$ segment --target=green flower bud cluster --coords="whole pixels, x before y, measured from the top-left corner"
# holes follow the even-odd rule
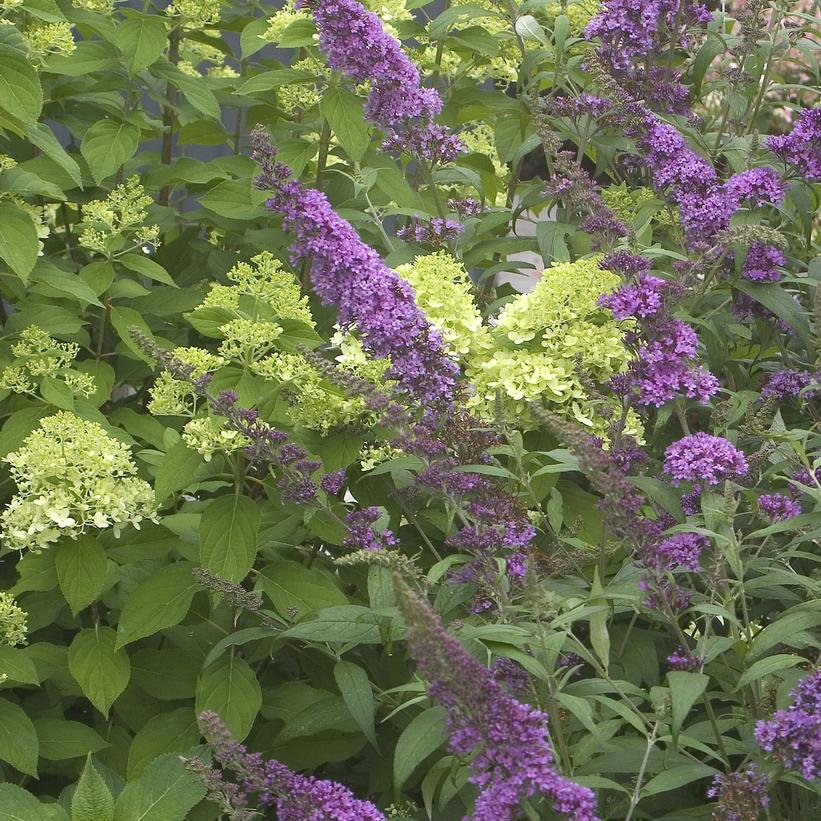
[[[620,185],[602,188],[601,195],[606,205],[619,221],[629,226],[633,223],[642,206],[653,201],[660,202],[651,188],[639,187],[629,189],[624,181]],[[671,227],[673,223],[669,211],[662,206],[653,216],[653,220],[659,225]]]
[[[11,353],[15,358],[14,362],[0,371],[0,389],[22,394],[37,396],[37,386],[42,378],[51,378],[60,380],[76,395],[84,397],[92,396],[96,388],[93,377],[89,374],[74,370],[69,367],[79,352],[79,346],[75,343],[58,342],[39,326],[31,325],[21,332],[18,341],[11,346]]]
[[[215,453],[232,453],[251,445],[250,439],[237,431],[226,427],[224,418],[209,416],[192,419],[183,427],[182,438],[188,447],[202,455],[206,462],[211,461]]]
[[[182,72],[199,79],[202,75],[198,68],[202,63],[214,65],[206,65],[205,69],[208,76],[226,77],[233,78],[238,77],[239,73],[235,69],[225,64],[225,53],[220,49],[208,43],[185,37],[181,40],[180,53],[180,60],[177,66]],[[208,35],[213,35],[219,39],[219,31],[214,29],[206,29],[202,33]]]
[[[235,359],[245,364],[249,365],[271,352],[275,347],[276,340],[284,331],[278,323],[259,319],[238,318],[222,325],[219,329],[224,338],[219,347],[219,354],[228,359]]]
[[[102,426],[67,412],[62,412],[41,420],[40,426],[25,439],[21,447],[4,458],[18,491],[0,517],[1,536],[5,546],[19,550],[27,549],[38,552],[64,537],[75,538],[91,529],[112,529],[116,538],[128,523],[138,528],[142,519],[155,519],[156,508],[153,490],[149,484],[136,476],[137,470],[127,445],[108,436]]]
[[[622,340],[629,323],[614,321],[611,314],[598,306],[599,295],[618,287],[620,280],[616,275],[599,267],[600,255],[570,263],[559,263],[546,270],[533,291],[519,296],[505,305],[489,332],[491,344],[484,343],[466,359],[466,375],[475,387],[475,395],[468,400],[469,406],[481,417],[493,418],[497,394],[501,393],[505,414],[521,428],[533,425],[528,413],[529,403],[543,401],[560,406],[554,410],[569,416],[598,433],[606,431],[607,421],[596,412],[595,402],[588,396],[578,372],[580,367],[589,379],[601,383],[628,367],[631,357]],[[635,428],[638,420],[631,420],[627,428]]]
[[[187,28],[200,29],[217,24],[220,19],[222,0],[174,0],[166,9],[166,13],[171,16],[177,16],[183,18],[183,25]]]
[[[395,271],[413,287],[417,303],[423,309],[428,320],[440,333],[449,350],[461,357],[477,347],[484,335],[483,320],[472,296],[472,285],[465,269],[458,261],[444,250],[418,257],[412,262],[399,266]]]
[[[27,631],[27,614],[16,603],[13,596],[7,592],[0,592],[0,646],[15,646],[25,643]]]
[[[105,14],[111,14],[116,0],[71,0],[72,5],[76,8],[88,11],[97,12]]]
[[[60,54],[67,55],[75,52],[76,44],[72,32],[72,25],[67,22],[38,22],[26,28],[24,33],[31,51],[36,55],[41,57],[50,54]]]
[[[125,182],[115,187],[105,200],[95,200],[88,203],[83,207],[83,229],[78,240],[80,245],[90,250],[106,255],[122,250],[128,240],[136,246],[149,244],[155,247],[159,244],[159,226],[146,226],[142,224],[147,216],[146,207],[153,202],[152,196],[147,195],[137,176],[133,176]]]
[[[154,415],[165,415],[194,417],[203,403],[190,383],[176,380],[165,370],[156,379],[150,391],[150,400],[147,410]],[[172,351],[173,356],[193,368],[191,378],[196,379],[207,373],[212,373],[227,364],[227,360],[198,347],[179,347]]]
[[[580,37],[592,18],[598,11],[601,4],[596,0],[567,0],[567,2],[559,3],[548,3],[544,11],[549,21],[554,23],[556,18],[563,15],[569,19],[569,34],[574,37]]]

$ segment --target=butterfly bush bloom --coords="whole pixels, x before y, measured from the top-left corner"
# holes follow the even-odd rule
[[[817,373],[812,373],[790,369],[782,369],[771,374],[761,389],[761,397],[765,399],[771,396],[778,400],[783,401],[797,397],[806,387],[814,381],[818,381],[821,375]],[[813,390],[805,393],[804,397],[808,399],[814,397],[817,392]]]
[[[776,135],[768,137],[765,144],[768,149],[783,159],[785,163],[792,165],[799,174],[811,182],[821,180],[821,107],[802,111],[789,135]]]
[[[774,522],[782,521],[797,516],[801,514],[801,507],[799,503],[789,496],[781,493],[776,492],[771,494],[764,494],[758,497],[759,508]]]
[[[312,283],[323,304],[337,304],[339,324],[344,327],[355,324],[361,334],[363,344],[372,356],[391,359],[392,367],[386,376],[396,379],[405,390],[424,402],[449,401],[454,389],[458,368],[447,354],[442,338],[428,322],[416,304],[412,287],[384,264],[376,252],[362,241],[351,225],[336,214],[324,194],[314,189],[306,189],[297,181],[290,178],[290,169],[275,161],[275,150],[263,132],[257,130],[254,135],[255,157],[262,165],[262,173],[257,179],[258,188],[273,190],[273,195],[268,201],[269,207],[283,214],[285,227],[297,235],[291,251],[294,264],[310,259]]]
[[[770,720],[758,721],[755,730],[755,738],[761,749],[777,758],[787,769],[796,770],[809,781],[821,777],[821,667],[802,679],[791,693],[793,703],[786,709],[776,711]]]
[[[560,775],[554,768],[554,758],[548,736],[548,717],[540,711],[515,699],[506,693],[492,672],[479,663],[445,629],[438,617],[424,600],[396,578],[397,602],[408,626],[407,640],[421,672],[429,682],[429,694],[446,707],[451,751],[457,755],[475,754],[470,764],[470,781],[479,789],[471,821],[515,821],[521,800],[542,794],[550,799],[556,812],[573,821],[594,821],[598,818],[593,791]]]
[[[27,549],[38,552],[65,536],[74,539],[92,529],[112,528],[115,536],[129,523],[138,528],[143,519],[156,517],[154,494],[150,485],[136,476],[137,470],[127,445],[110,437],[99,424],[85,420],[69,412],[62,412],[41,420],[40,426],[27,437],[20,448],[4,457],[18,490],[0,517],[3,540],[7,546],[20,550]]]
[[[678,569],[696,571],[700,569],[700,559],[702,551],[709,545],[709,541],[704,535],[693,533],[679,533],[652,544],[645,550],[642,560],[644,564],[656,570],[671,570]]]
[[[235,807],[246,807],[248,795],[255,795],[258,808],[274,807],[278,821],[386,821],[385,816],[370,802],[357,799],[343,784],[295,773],[277,760],[266,760],[258,753],[249,753],[245,746],[235,740],[217,714],[207,710],[200,715],[202,732],[213,752],[215,761],[224,769],[235,773],[240,783],[232,785],[222,779],[219,773],[201,764],[196,767],[196,772],[203,771],[207,785],[220,784],[221,789],[228,783]]]
[[[767,796],[768,778],[766,774],[759,773],[754,764],[745,770],[729,774],[717,773],[707,793],[708,797],[717,799],[718,806],[713,818],[717,821],[757,821],[761,812],[769,806],[769,797]]]
[[[704,482],[709,485],[715,485],[725,479],[743,476],[747,473],[748,465],[744,454],[726,439],[701,432],[684,437],[668,446],[665,451],[664,466],[665,472],[672,477],[674,484],[684,481]]]

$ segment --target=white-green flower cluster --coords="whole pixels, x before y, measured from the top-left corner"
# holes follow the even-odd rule
[[[28,549],[37,552],[65,537],[74,539],[91,529],[112,529],[116,537],[129,524],[139,528],[141,520],[157,516],[152,486],[135,475],[137,471],[128,446],[108,436],[102,426],[67,412],[61,412],[41,420],[40,427],[28,436],[18,450],[7,455],[3,460],[10,465],[10,473],[18,489],[7,508],[0,516],[2,539],[6,546],[18,550]]]
[[[163,371],[156,379],[150,391],[150,401],[147,408],[150,414],[194,417],[202,404],[202,400],[189,382],[174,379],[167,371]],[[212,373],[227,364],[227,360],[198,347],[179,347],[172,350],[172,355],[185,364],[193,368],[191,378],[196,379],[207,373]]]
[[[174,0],[166,9],[166,13],[171,16],[180,16],[183,20],[183,24],[186,28],[199,29],[217,24],[220,19],[222,0]]]
[[[27,614],[17,604],[13,596],[7,592],[0,592],[0,646],[4,645],[13,647],[25,643],[27,631]]]
[[[125,182],[115,187],[105,199],[92,201],[83,206],[83,229],[78,240],[80,245],[93,251],[107,255],[122,249],[128,240],[136,246],[149,244],[155,247],[159,244],[159,229],[157,225],[148,226],[142,225],[147,216],[146,207],[153,202],[152,196],[146,194],[137,176],[133,176]]]
[[[460,356],[467,354],[477,343],[483,324],[482,317],[473,299],[471,282],[464,267],[445,250],[418,257],[413,262],[399,266],[395,272],[412,285],[417,303],[423,309],[430,324],[438,330],[449,350]]]
[[[614,289],[621,282],[616,275],[599,267],[600,255],[570,263],[559,263],[546,270],[533,291],[519,296],[504,306],[488,336],[467,359],[466,375],[477,391],[468,403],[481,417],[494,418],[497,393],[501,395],[503,408],[508,418],[524,428],[530,424],[528,406],[533,401],[550,403],[555,411],[569,416],[597,433],[604,433],[607,425],[583,386],[579,373],[580,368],[593,382],[604,383],[613,375],[627,368],[632,359],[623,339],[629,324],[616,322],[610,313],[598,306],[599,295]],[[638,418],[628,418],[627,433],[640,433]]]
[[[225,420],[219,417],[209,416],[192,419],[183,427],[182,438],[189,448],[196,451],[202,455],[206,462],[211,461],[215,453],[232,453],[251,445],[250,439],[237,431],[226,427]]]
[[[42,328],[32,325],[22,331],[17,342],[11,346],[11,353],[15,358],[14,362],[0,371],[0,389],[22,394],[36,395],[38,384],[43,377],[61,380],[76,396],[89,397],[95,392],[94,378],[89,374],[71,369],[71,364],[79,352],[79,346],[75,343],[59,342],[53,338]]]

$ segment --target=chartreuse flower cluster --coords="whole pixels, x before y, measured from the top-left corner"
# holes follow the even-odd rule
[[[105,199],[92,201],[83,206],[83,221],[84,227],[79,238],[79,244],[88,249],[108,256],[116,252],[127,250],[127,242],[133,243],[134,247],[145,245],[157,246],[159,242],[159,229],[157,225],[148,226],[142,225],[147,216],[146,207],[153,202],[152,196],[147,195],[137,176],[133,176],[125,182],[116,186]]]
[[[25,643],[27,630],[27,614],[16,603],[13,596],[6,592],[0,592],[0,646],[15,646]]]
[[[163,371],[157,378],[150,391],[149,413],[156,415],[195,417],[203,402],[190,383],[175,380],[167,371]],[[191,375],[194,380],[219,369],[227,364],[227,360],[198,347],[178,347],[172,351],[172,355],[193,369]]]
[[[70,367],[79,352],[79,347],[76,343],[60,342],[54,339],[42,328],[32,325],[22,331],[17,342],[10,347],[15,360],[0,371],[0,390],[7,390],[11,392],[36,396],[39,383],[44,378],[50,378],[62,381],[75,395],[87,398],[95,392],[94,378],[89,374],[74,370]]]
[[[19,489],[0,518],[3,543],[9,548],[38,552],[65,537],[74,539],[92,529],[112,528],[115,538],[129,524],[139,528],[141,520],[155,518],[156,508],[153,491],[149,484],[136,476],[137,469],[127,445],[108,436],[102,426],[67,412],[62,412],[41,420],[40,426],[27,437],[20,448],[3,459],[10,467],[11,476]]]
[[[185,28],[201,29],[219,22],[222,4],[222,0],[175,0],[166,9],[167,15],[181,17]]]
[[[631,357],[622,340],[629,324],[616,321],[596,303],[600,295],[617,287],[620,280],[616,275],[599,267],[600,257],[592,257],[571,263],[559,263],[546,270],[533,291],[519,296],[505,305],[490,332],[491,345],[483,344],[466,359],[466,375],[475,388],[475,394],[468,402],[475,412],[487,418],[493,417],[497,394],[501,394],[505,414],[519,426],[529,426],[528,405],[533,402],[545,402],[555,406],[553,410],[576,420],[595,433],[603,434],[608,425],[583,386],[580,371],[595,382],[603,383],[628,367]],[[637,416],[627,418],[626,432],[640,435],[641,429]]]
[[[631,225],[643,206],[655,202],[661,204],[653,191],[646,187],[628,188],[627,184],[623,182],[621,184],[603,188],[601,192],[602,199],[607,207],[614,215],[618,221],[626,225]],[[653,214],[653,219],[660,225],[671,227],[672,221],[668,210],[662,207]]]
[[[575,38],[581,36],[590,21],[597,13],[600,7],[598,0],[568,0],[564,2],[559,2],[548,3],[545,9],[546,18],[555,26],[555,19],[562,15],[568,18],[569,24],[568,33]]]
[[[461,357],[478,347],[486,335],[481,314],[473,299],[471,282],[464,267],[446,251],[439,251],[432,254],[418,257],[411,263],[404,264],[396,269],[397,273],[413,287],[417,303],[422,307],[429,322],[438,331],[449,350]]]

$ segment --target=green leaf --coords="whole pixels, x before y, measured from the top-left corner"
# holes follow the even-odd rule
[[[801,656],[786,654],[777,654],[759,660],[743,673],[736,685],[735,692],[737,692],[746,686],[766,676],[785,669],[793,667],[806,662],[807,660]]]
[[[167,32],[165,23],[162,17],[157,15],[139,15],[135,14],[117,25],[114,42],[124,56],[126,66],[131,75],[153,64],[161,55],[167,46]]]
[[[605,671],[609,669],[610,645],[610,640],[607,623],[609,616],[609,608],[598,610],[590,615],[589,619],[591,644]],[[600,581],[598,567],[594,571],[594,577],[589,602],[590,606],[604,605],[608,604],[606,598],[602,597],[603,589]]]
[[[35,667],[25,648],[11,647],[0,644],[0,669],[7,677],[7,682],[14,682],[24,684],[38,684],[40,680]]]
[[[28,792],[15,784],[7,783],[0,783],[0,821],[45,821],[46,807]]]
[[[60,587],[74,615],[97,599],[105,581],[108,564],[105,552],[97,539],[90,535],[83,534],[77,539],[63,539],[55,549],[55,564]]]
[[[247,180],[230,180],[219,183],[199,198],[200,204],[204,207],[223,217],[239,220],[253,220],[265,215],[265,210],[254,196],[254,190]]]
[[[809,324],[807,317],[798,303],[784,288],[775,283],[759,283],[742,280],[735,282],[735,287],[748,295],[767,308],[795,331],[801,342],[807,349],[811,349],[811,342]]]
[[[192,575],[193,562],[177,562],[155,572],[142,582],[129,596],[121,613],[118,627],[116,647],[120,647],[144,637],[152,635],[162,629],[178,624],[188,612],[194,595],[199,588]]]
[[[65,719],[41,718],[34,722],[39,741],[39,753],[42,758],[49,760],[64,760],[84,756],[99,751],[111,745],[90,727],[80,722]]]
[[[27,59],[15,50],[4,45],[0,47],[0,108],[25,124],[34,124],[40,116],[43,104],[43,93],[37,73]]]
[[[673,736],[677,737],[686,718],[692,707],[704,692],[709,682],[709,676],[701,673],[678,671],[672,671],[667,673],[667,679],[671,694],[672,708],[672,728]]]
[[[20,706],[8,700],[0,699],[0,759],[7,762],[13,767],[21,772],[37,778],[37,761],[39,753],[39,744],[36,731],[32,722]]]
[[[81,153],[88,164],[96,184],[100,185],[102,181],[119,170],[123,164],[133,156],[139,143],[140,129],[130,123],[108,119],[101,119],[95,123],[85,132],[81,144]]]
[[[63,76],[79,77],[112,68],[117,63],[117,53],[114,47],[108,43],[98,40],[77,42],[75,50],[71,55],[53,54],[48,56],[44,66],[44,71]]]
[[[293,561],[279,560],[268,564],[257,578],[257,583],[269,598],[277,612],[284,617],[291,611],[296,610],[297,619],[318,610],[337,605],[344,605],[348,603],[345,595],[329,577]]]
[[[796,638],[807,634],[804,632],[821,624],[821,612],[816,608],[804,610],[796,610],[781,614],[777,620],[767,626],[759,633],[754,638],[749,651],[750,657],[755,657],[779,644],[788,644]],[[800,645],[790,644],[790,646],[804,646]]]
[[[354,663],[342,660],[337,663],[334,668],[334,677],[347,707],[357,724],[375,749],[379,749],[375,733],[375,726],[374,719],[375,713],[374,700],[371,686],[367,673],[360,667]]]
[[[332,130],[350,158],[358,162],[363,156],[370,143],[369,128],[364,116],[363,103],[361,98],[338,86],[331,86],[326,89],[319,104],[320,112],[329,124]]]
[[[127,775],[129,780],[133,780],[141,776],[144,771],[158,755],[168,753],[182,753],[196,745],[199,738],[199,729],[189,700],[188,706],[154,715],[141,727],[132,740],[129,750],[127,766]],[[190,693],[186,696],[190,699]]]
[[[397,792],[401,791],[402,787],[420,763],[443,744],[447,739],[445,720],[446,711],[440,706],[430,708],[416,716],[403,731],[398,740],[394,755],[394,787]]]
[[[84,307],[89,304],[102,306],[94,290],[77,274],[67,272],[40,258],[32,271],[32,283],[39,286],[38,293],[43,291],[51,295],[53,293],[62,298],[67,296],[78,302]]]
[[[306,82],[316,83],[316,75],[312,72],[289,68],[285,68],[264,72],[249,78],[237,88],[236,93],[241,96],[248,95],[258,95],[272,90],[282,85]]]
[[[142,275],[148,278],[174,287],[178,287],[169,273],[163,267],[153,260],[143,254],[133,253],[129,253],[117,259],[123,266],[132,271]]]
[[[151,73],[168,81],[178,88],[187,101],[198,111],[208,117],[217,121],[221,121],[221,111],[219,103],[215,95],[207,86],[204,78],[188,76],[166,59],[155,63],[152,67]]]
[[[196,710],[197,716],[207,709],[217,713],[236,739],[240,742],[246,737],[252,726],[262,703],[262,693],[259,683],[253,670],[244,659],[237,655],[228,655],[221,658],[204,671],[197,688],[196,697]]]
[[[24,283],[28,282],[28,277],[35,265],[39,251],[39,242],[36,228],[30,215],[17,206],[9,202],[0,202],[0,257],[9,267]]]
[[[113,821],[114,815],[114,799],[108,787],[93,765],[89,754],[84,768],[71,801],[72,821]]]
[[[256,558],[260,511],[251,499],[245,496],[231,494],[217,498],[206,507],[201,520],[199,556],[201,566],[218,576],[236,583],[242,581],[251,569]]]
[[[641,791],[642,798],[676,789],[697,780],[712,777],[717,773],[716,769],[703,764],[694,763],[671,767],[650,779]]]
[[[381,642],[380,618],[368,608],[358,605],[345,605],[325,608],[319,611],[318,618],[311,621],[298,624],[283,633],[283,637],[315,641],[342,642],[355,644],[364,643],[377,643]]]
[[[187,447],[184,441],[180,440],[171,447],[166,454],[156,474],[154,486],[155,497],[158,503],[162,502],[172,493],[184,489],[192,482],[195,472],[203,463],[203,457],[197,452]]]
[[[189,812],[205,795],[206,787],[186,770],[175,753],[161,756],[151,763],[136,781],[129,782],[117,798],[114,817],[115,821],[185,821]]]
[[[140,359],[154,366],[153,360],[136,344],[131,333],[131,328],[135,327],[150,339],[153,339],[153,334],[140,313],[129,307],[116,306],[111,309],[110,317],[112,325],[123,343]]]
[[[68,659],[68,669],[89,700],[107,718],[109,708],[126,687],[130,678],[130,663],[126,652],[115,648],[116,635],[113,628],[98,626],[81,631],[75,636],[69,648]]]
[[[537,224],[536,234],[539,250],[545,264],[550,265],[552,261],[565,262],[570,260],[570,253],[566,241],[566,237],[576,231],[575,227],[569,224],[543,220]]]

